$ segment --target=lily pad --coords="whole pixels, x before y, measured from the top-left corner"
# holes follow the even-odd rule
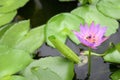
[[[5,13],[6,14],[0,13],[0,27],[8,23],[13,20],[13,19],[17,12],[15,11],[11,11],[13,12]],[[6,1],[7,1],[8,0],[6,0]]]
[[[29,20],[24,20],[26,21],[22,21],[17,23],[13,25],[8,29],[6,30],[5,28],[5,33],[3,29],[2,31],[3,27],[1,30],[2,30],[1,32],[2,37],[1,35],[0,43],[1,45],[5,45],[12,48],[15,48],[27,51],[27,52],[32,53],[43,44],[45,39],[43,38],[45,38],[44,35],[44,27],[45,25],[40,26],[30,30],[30,25]],[[2,35],[2,33],[3,33],[5,34]]]
[[[32,29],[25,35],[24,36],[17,44],[15,47],[16,48],[24,50],[30,53],[32,53],[37,49],[45,42],[45,38],[44,31],[45,25],[41,25],[43,26],[39,26],[33,29]],[[24,44],[24,45],[23,46],[23,44]]]
[[[21,76],[17,76],[16,75],[12,76],[6,76],[0,79],[1,80],[27,80],[23,77]]]
[[[120,63],[120,52],[114,47],[115,48],[111,48],[106,51],[106,55],[103,57],[105,61],[115,63]]]
[[[1,38],[6,31],[13,25],[11,24],[7,24],[9,25],[6,25],[0,28],[0,40]]]
[[[0,44],[9,46],[10,47],[14,47],[21,38],[21,37],[25,36],[25,33],[26,35],[29,29],[29,25],[30,27],[29,22],[30,21],[22,21],[20,22],[15,24],[8,29],[3,35],[0,40]]]
[[[25,4],[26,3],[30,0],[0,0],[0,13],[5,13],[13,11],[19,8],[20,7],[24,6]]]
[[[65,43],[67,36],[69,36],[71,40],[77,44],[81,43],[79,41],[73,33],[72,30],[77,30],[78,32],[79,28],[79,25],[83,23],[83,19],[77,16],[73,15],[69,13],[62,13],[60,14],[59,14],[51,18],[48,22],[46,28],[46,36],[47,44],[53,47],[52,43],[48,40],[48,37],[52,35],[54,35],[60,40],[64,43]]]
[[[100,0],[97,5],[97,9],[102,13],[107,16],[117,19],[120,19],[120,3],[119,5],[120,1],[120,0]]]
[[[112,74],[110,77],[113,79],[111,80],[120,80],[120,70],[118,70],[113,73]]]
[[[62,80],[62,79],[59,75],[52,71],[48,68],[42,68],[40,67],[36,69],[32,69],[33,74],[37,76],[39,80]],[[46,76],[47,74],[47,78]]]
[[[26,21],[22,21],[12,25],[11,24],[11,28],[9,24],[9,26],[5,26],[0,29],[0,36],[1,34],[0,43],[0,78],[4,76],[15,74],[17,72],[18,72],[26,67],[32,60],[31,55],[30,57],[30,53],[34,52],[34,51],[42,45],[44,41],[44,25],[30,30],[29,20],[24,20]]]
[[[96,24],[101,24],[101,26],[106,26],[107,28],[106,36],[110,36],[112,34],[116,32],[116,30],[119,26],[117,21],[116,20],[109,17],[104,16],[103,14],[98,11],[94,5],[90,5],[92,6],[86,6],[78,7],[78,8],[73,10],[71,13],[78,16],[82,17],[85,21],[85,22],[90,24],[93,20]]]
[[[4,76],[13,74],[21,70],[27,66],[32,60],[29,54],[26,52],[22,50],[15,49],[9,48],[6,46],[4,46],[0,45],[0,78]]]
[[[42,58],[38,60],[33,61],[25,70],[23,73],[23,74],[28,80],[72,80],[72,79],[74,75],[74,63],[64,58],[60,57],[45,57],[47,58]],[[52,76],[47,75],[45,74],[49,74]],[[54,78],[54,77],[59,77],[55,79]],[[49,79],[48,78],[49,76]]]

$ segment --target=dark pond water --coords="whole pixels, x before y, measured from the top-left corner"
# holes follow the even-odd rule
[[[77,7],[78,2],[77,1],[67,2],[60,2],[57,0],[30,0],[24,7],[18,10],[18,14],[17,19],[20,20],[26,19],[30,19],[31,23],[32,26],[30,27],[35,27],[46,23],[51,17],[59,13],[64,12],[68,12],[72,10]],[[109,76],[110,76],[112,70],[116,68],[117,67],[112,64],[106,63],[105,63],[101,57],[92,56],[92,64],[91,75],[89,80],[110,80]],[[60,57],[60,53],[57,50],[50,47],[45,44],[43,44],[43,46],[39,49],[37,53],[39,53],[37,57],[36,55],[36,58],[39,57],[53,56],[57,56],[59,55]],[[119,42],[120,42],[120,28],[117,33],[113,34],[108,41],[104,42],[97,50],[92,50],[99,53],[103,53],[107,48],[110,41],[114,42],[115,44]],[[87,64],[83,65],[85,66],[80,67],[77,65],[75,65],[75,75],[73,80],[88,80],[86,79],[87,75]],[[79,55],[80,51],[80,49],[84,49],[86,50],[87,48],[81,45],[78,45],[78,46],[74,44],[71,40],[67,39],[66,44],[74,51]]]

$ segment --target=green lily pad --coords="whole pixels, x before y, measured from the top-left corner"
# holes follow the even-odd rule
[[[64,58],[60,57],[45,57],[47,58],[42,58],[38,60],[34,61],[27,67],[23,73],[23,74],[28,80],[72,80],[72,79],[74,75],[74,63]],[[59,77],[55,79],[54,78],[54,77]],[[50,74],[50,76],[48,75],[45,74]],[[48,78],[49,76],[49,79]]]
[[[89,24],[93,21],[97,24],[101,24],[101,26],[106,26],[107,28],[106,36],[110,36],[112,34],[116,32],[116,30],[119,26],[117,21],[116,20],[109,17],[104,16],[103,14],[98,11],[94,5],[90,5],[92,6],[85,6],[79,7],[76,9],[74,9],[71,13],[78,16],[82,17],[85,21],[85,22]]]
[[[6,30],[6,26],[1,29],[1,34],[0,32],[1,36],[0,43],[1,45],[5,45],[12,48],[15,48],[27,51],[27,52],[32,53],[43,44],[45,39],[44,38],[44,27],[45,25],[40,26],[30,30],[29,20],[24,20],[26,21],[22,21],[17,23],[13,25],[9,28]]]
[[[22,21],[20,22],[15,24],[8,29],[3,35],[0,41],[0,44],[9,46],[10,47],[14,47],[17,43],[20,39],[21,41],[21,37],[25,36],[25,33],[26,35],[29,29],[29,25],[30,27],[29,22],[30,21]]]
[[[15,47],[19,49],[25,50],[26,51],[30,53],[32,53],[37,49],[45,42],[45,38],[44,31],[45,25],[41,25],[43,26],[39,26],[35,28],[30,30],[17,44]],[[23,44],[24,44],[24,45],[23,46]]]
[[[0,31],[0,36],[1,34],[0,39],[0,78],[4,76],[15,74],[17,72],[18,72],[26,67],[32,60],[31,55],[30,57],[30,53],[34,52],[34,51],[42,45],[44,41],[44,25],[30,30],[29,20],[24,20],[26,21],[22,21],[18,23],[12,25],[8,25],[1,28]]]
[[[119,43],[115,45],[115,47],[120,53],[120,43]]]
[[[105,61],[115,63],[120,63],[120,52],[114,47],[109,49],[105,52],[107,54],[103,57]]]
[[[51,18],[48,22],[46,28],[46,36],[47,44],[51,46],[54,46],[52,44],[48,39],[49,36],[54,35],[60,40],[64,43],[65,43],[67,36],[69,36],[71,40],[77,44],[81,43],[79,41],[73,33],[72,30],[77,30],[78,32],[79,28],[79,26],[82,22],[83,24],[83,19],[77,16],[73,15],[69,13],[62,13],[60,14],[59,14]]]
[[[40,67],[36,69],[32,69],[33,74],[37,76],[39,80],[62,80],[62,78],[57,74],[48,68],[42,68]],[[47,74],[47,78],[46,76]]]
[[[1,80],[27,80],[23,77],[21,76],[17,76],[13,75],[15,76],[6,76],[0,79]]]
[[[8,23],[13,20],[13,19],[17,12],[15,11],[11,11],[13,12],[6,13],[4,14],[0,13],[0,27]],[[8,0],[6,0],[6,1],[7,1]]]
[[[115,71],[117,72],[112,73],[112,75],[110,76],[112,80],[120,80],[120,70]]]
[[[0,40],[1,38],[6,31],[13,25],[11,24],[7,24],[9,25],[6,25],[0,28]]]
[[[120,1],[120,0],[100,0],[97,5],[97,9],[102,13],[107,16],[117,19],[120,19],[120,3],[119,5]]]
[[[30,0],[0,0],[0,13],[5,13],[13,11],[19,8],[20,7],[24,6],[25,4],[26,3]]]
[[[0,45],[0,78],[4,76],[13,74],[21,70],[27,66],[32,60],[29,54],[26,52],[22,50],[15,49],[9,48],[6,46],[4,46]]]

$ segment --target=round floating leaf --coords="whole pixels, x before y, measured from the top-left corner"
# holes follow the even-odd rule
[[[19,49],[20,49],[30,52],[28,53],[32,53],[43,44],[45,40],[44,31],[45,25],[41,25],[43,26],[40,26],[30,30],[18,43],[15,47]]]
[[[22,50],[15,49],[9,48],[5,46],[0,45],[0,78],[4,76],[10,75],[15,73],[25,68],[31,61],[32,60],[29,54],[26,52]]]
[[[3,24],[4,25],[8,23],[13,20],[13,19],[17,12],[15,11],[13,11],[8,13],[2,14],[1,12],[0,17],[0,28]],[[5,0],[7,1],[9,0]]]
[[[40,67],[36,69],[32,69],[33,74],[37,76],[39,80],[62,80],[62,79],[59,75],[52,71],[48,68],[42,68]],[[46,76],[47,74],[47,78]]]
[[[73,34],[72,30],[79,30],[79,26],[82,22],[83,24],[83,19],[77,16],[73,15],[69,13],[62,13],[60,14],[59,14],[51,18],[48,22],[46,28],[46,35],[47,39],[46,37],[47,41],[47,44],[51,45],[49,46],[54,46],[52,44],[48,39],[49,36],[54,35],[64,43],[65,43],[67,36],[69,36],[72,41],[78,44],[79,42],[75,35]]]
[[[105,61],[115,63],[120,63],[120,52],[114,48],[111,48],[106,51],[106,55],[103,57]]]
[[[12,11],[18,9],[20,7],[24,6],[26,2],[30,1],[28,0],[0,0],[0,13],[4,13]]]
[[[117,70],[117,71],[113,73],[110,77],[113,79],[111,80],[120,80],[120,70]]]
[[[22,21],[17,23],[13,25],[9,28],[9,25],[4,27],[0,29],[0,33],[1,37],[0,43],[1,45],[5,45],[12,48],[15,48],[27,51],[27,52],[31,53],[33,52],[43,44],[45,40],[44,37],[45,39],[44,34],[44,29],[45,25],[40,26],[30,30],[30,25],[29,20],[24,20],[26,21]]]
[[[20,76],[6,76],[0,79],[1,80],[26,80],[24,77]]]
[[[48,80],[48,79],[47,76],[49,77],[50,78],[49,80],[59,80],[59,79],[64,80],[72,80],[72,79],[74,75],[74,63],[64,58],[60,57],[45,57],[47,58],[42,58],[39,60],[33,61],[25,70],[23,74],[28,80],[43,80],[41,79],[46,80]],[[46,74],[50,74],[52,76],[48,76],[49,75],[45,76]],[[59,77],[56,79],[54,79],[54,77]],[[41,78],[42,77],[44,78]]]
[[[119,5],[120,1],[120,0],[100,0],[97,5],[98,10],[104,14],[105,15],[116,19],[120,19],[120,3]]]
[[[5,32],[0,41],[0,44],[9,46],[10,47],[14,47],[22,37],[26,34],[27,34],[27,33],[29,29],[29,25],[30,27],[29,22],[27,19],[26,21],[22,21],[18,23],[17,23],[12,26]]]
[[[95,6],[81,6],[83,7],[79,7],[71,12],[71,13],[79,16],[83,18],[86,22],[90,24],[93,20],[96,24],[101,24],[101,26],[106,26],[107,28],[107,30],[106,35],[109,36],[113,33],[115,33],[117,28],[119,27],[117,26],[119,26],[117,21],[116,20],[105,16],[97,10]]]

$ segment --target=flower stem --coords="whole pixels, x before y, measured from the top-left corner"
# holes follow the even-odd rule
[[[89,47],[89,51],[88,60],[88,78],[90,76],[91,68],[91,49]]]
[[[91,55],[95,56],[102,57],[105,55],[106,55],[106,53],[100,54],[96,54],[98,53],[91,52]],[[88,56],[89,55],[89,51],[84,51],[84,55]]]

